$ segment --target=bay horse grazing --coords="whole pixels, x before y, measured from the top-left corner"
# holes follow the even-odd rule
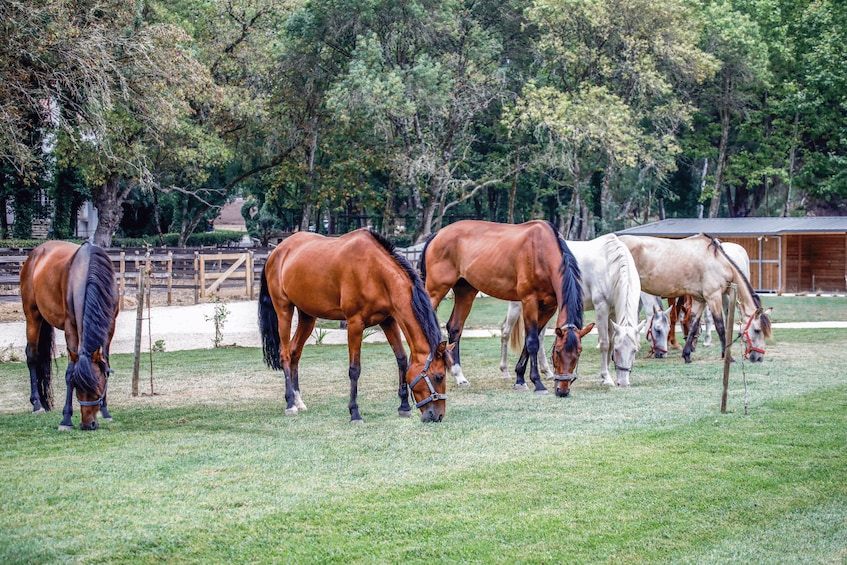
[[[458,385],[468,385],[460,365],[459,342],[465,322],[478,291],[503,300],[521,301],[526,335],[524,347],[517,365],[515,389],[528,389],[524,378],[527,362],[530,361],[530,377],[537,393],[547,393],[538,372],[539,330],[556,314],[556,338],[552,354],[557,396],[568,396],[571,382],[577,378],[575,370],[582,348],[581,339],[594,327],[593,323],[583,329],[583,303],[579,267],[575,258],[554,225],[544,221],[532,221],[517,225],[474,220],[463,220],[443,228],[428,240],[423,248],[419,267],[434,309],[451,289],[454,293],[454,306],[447,324],[449,342],[454,345],[452,372]]]
[[[671,296],[692,295],[692,324],[694,328],[699,327],[700,317],[706,305],[711,309],[715,327],[722,343],[722,355],[725,354],[727,344],[721,304],[723,295],[731,282],[738,286],[738,304],[742,314],[742,337],[746,345],[744,356],[755,362],[763,361],[765,339],[771,336],[770,308],[764,312],[760,299],[739,266],[729,257],[720,241],[705,234],[698,235],[676,240],[645,236],[618,236],[631,250],[638,269],[643,291],[659,296]],[[696,331],[690,331],[682,354],[686,363],[690,363]]]
[[[605,385],[629,386],[629,377],[639,346],[639,330],[638,316],[640,293],[640,282],[633,258],[627,247],[612,233],[587,241],[567,241],[568,247],[576,259],[581,272],[581,284],[584,310],[594,310],[596,314],[596,325],[601,358],[600,375]],[[502,324],[500,369],[505,379],[509,377],[506,361],[508,344],[516,347],[518,340],[510,339],[521,334],[512,331],[521,316],[521,302],[510,302],[506,318]],[[542,327],[540,335],[541,370],[549,372],[543,350],[543,335],[546,328]],[[612,380],[609,370],[612,361],[615,367],[616,380]]]
[[[26,354],[30,377],[33,412],[52,410],[51,366],[55,327],[64,331],[69,357],[65,379],[67,387],[63,417],[59,430],[72,430],[73,394],[74,389],[80,406],[81,418],[80,429],[93,430],[98,428],[96,417],[99,411],[105,420],[111,420],[106,397],[108,377],[113,372],[109,365],[109,351],[119,307],[118,292],[112,263],[104,249],[89,243],[81,245],[60,241],[49,241],[35,248],[25,261],[20,274],[21,299],[26,320],[27,347]]]
[[[371,230],[363,228],[334,239],[309,232],[299,232],[287,238],[269,255],[262,273],[259,300],[259,322],[265,362],[270,368],[285,372],[287,415],[307,410],[299,392],[299,363],[304,345],[312,332],[317,318],[347,321],[350,392],[349,411],[353,424],[362,421],[357,402],[358,381],[361,370],[360,357],[364,331],[368,327],[379,324],[394,351],[399,369],[400,416],[407,417],[412,413],[407,396],[410,389],[424,422],[440,422],[444,416],[447,396],[445,378],[447,368],[452,362],[446,342],[442,342],[438,321],[420,278],[408,261],[396,253],[392,244]],[[411,363],[407,358],[402,340],[404,335],[411,349]],[[291,329],[295,308],[299,316],[292,342]]]

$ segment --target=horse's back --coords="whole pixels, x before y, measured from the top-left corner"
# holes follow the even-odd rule
[[[478,290],[495,297],[506,300],[520,300],[521,293],[517,289],[528,276],[534,280],[539,272],[554,274],[558,271],[562,256],[555,234],[547,222],[535,220],[520,224],[504,224],[479,220],[462,220],[440,229],[427,246],[426,264],[428,289],[435,284],[453,285],[458,279],[464,279]]]
[[[67,315],[67,288],[71,262],[79,246],[73,243],[55,240],[43,243],[32,251],[21,269],[21,296],[25,315],[29,319],[37,313],[52,326],[63,329]]]
[[[271,295],[274,300],[288,302],[310,315],[330,319],[344,319],[351,311],[374,310],[385,307],[387,300],[385,288],[400,280],[397,276],[401,268],[376,239],[363,228],[337,237],[328,237],[308,232],[299,232],[285,239],[270,255],[266,263],[266,274]]]

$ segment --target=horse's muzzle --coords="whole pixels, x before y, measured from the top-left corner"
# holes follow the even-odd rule
[[[431,408],[427,408],[422,411],[421,416],[421,420],[423,423],[434,422],[442,422],[444,415],[443,411],[438,411]]]
[[[763,354],[756,351],[752,351],[749,355],[749,361],[753,363],[763,362],[764,356]]]
[[[90,431],[97,430],[99,426],[98,423],[96,419],[95,419],[90,422],[86,423],[81,423],[80,425],[80,429]]]

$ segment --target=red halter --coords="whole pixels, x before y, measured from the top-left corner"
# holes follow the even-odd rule
[[[651,316],[646,336],[651,345],[649,355],[648,353],[648,358],[653,357],[657,351],[666,354],[668,350],[657,346],[652,330],[653,320],[655,316]]]

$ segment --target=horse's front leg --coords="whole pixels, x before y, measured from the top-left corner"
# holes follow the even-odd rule
[[[398,367],[399,377],[398,395],[400,399],[400,405],[398,409],[398,416],[407,418],[411,416],[411,408],[409,402],[409,394],[406,374],[408,367],[408,360],[402,340],[402,335],[399,326],[393,318],[388,318],[380,324],[381,327],[388,341],[394,352]]]
[[[75,367],[75,363],[70,360],[66,372],[65,378],[66,386],[66,395],[65,404],[63,410],[63,419],[57,429],[61,431],[69,430],[73,429],[72,419],[73,411],[73,388],[70,382],[70,377]]]
[[[697,332],[689,331],[686,340],[682,355],[686,363],[691,363],[691,354],[695,348],[695,342],[697,338]],[[691,311],[691,323],[695,326],[699,326],[701,316],[702,312],[706,305],[705,303],[696,300],[692,302]]]
[[[603,385],[615,386],[615,382],[612,378],[609,371],[610,362],[609,364],[611,346],[610,341],[611,332],[610,327],[609,316],[610,312],[608,307],[600,304],[595,304],[596,327],[598,332],[598,346],[600,350],[600,374]]]
[[[361,348],[365,326],[360,320],[348,320],[348,340],[349,368],[348,372],[350,383],[350,398],[348,406],[351,419],[351,423],[362,423],[362,418],[359,412],[357,401],[358,380],[360,376],[361,368]]]
[[[543,384],[539,374],[538,365],[539,337],[538,327],[527,325],[528,329],[526,335],[526,348],[530,363],[530,378],[535,386],[534,392],[538,394],[547,394],[547,389]]]

